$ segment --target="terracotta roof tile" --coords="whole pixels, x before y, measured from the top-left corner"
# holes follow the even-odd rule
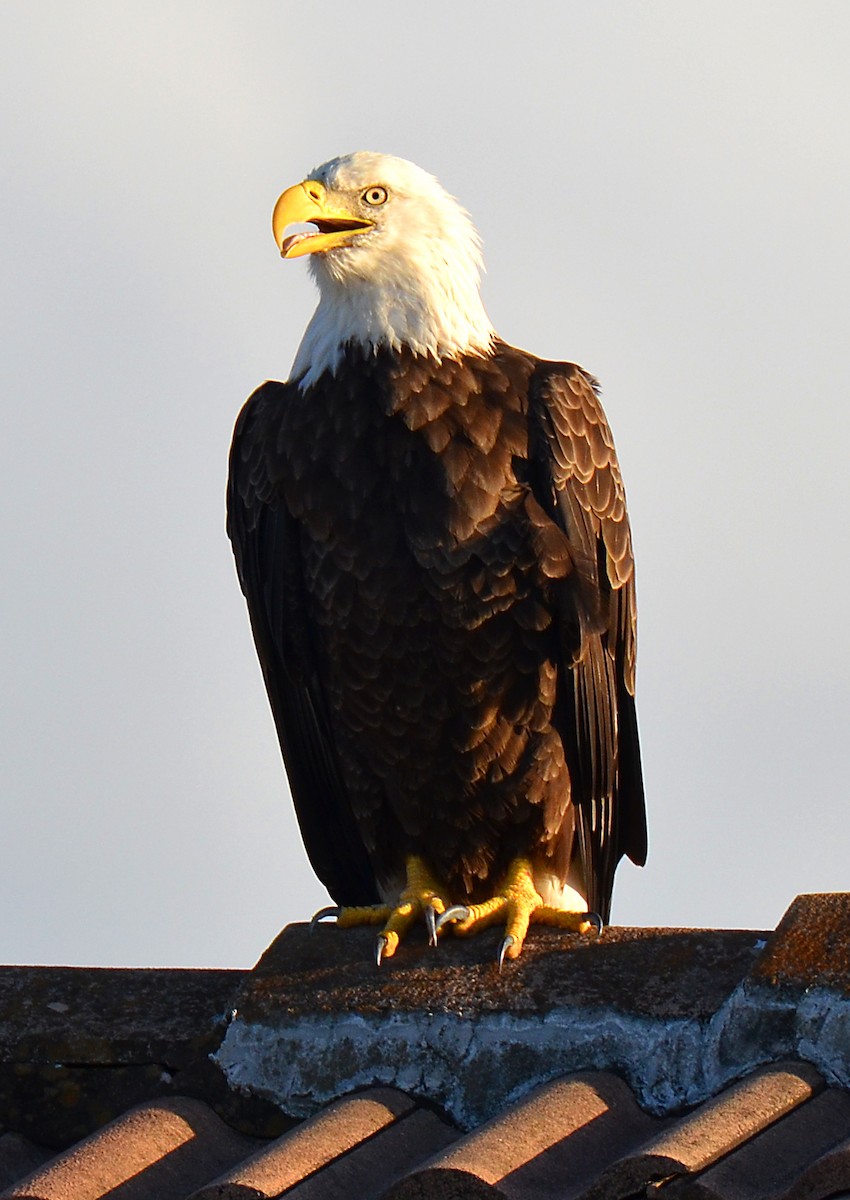
[[[850,1184],[850,1094],[830,1088],[802,1105],[758,1136],[746,1142],[716,1165],[695,1178],[671,1186],[664,1194],[672,1200],[812,1200],[817,1197],[827,1197]]]
[[[354,1151],[337,1159],[326,1168],[285,1193],[288,1200],[380,1200],[395,1182],[437,1152],[442,1150],[457,1137],[457,1132],[434,1114],[424,1109],[417,1110],[385,1129],[376,1137],[366,1140]]]
[[[282,1137],[275,1140],[194,1195],[192,1200],[241,1200],[248,1195],[259,1198],[275,1197],[354,1149],[401,1120],[408,1118],[416,1111],[416,1104],[408,1097],[394,1089],[373,1089],[336,1102]],[[453,1136],[445,1126],[447,1138]]]
[[[764,1068],[732,1086],[666,1127],[663,1131],[611,1166],[586,1193],[586,1200],[598,1200],[631,1196],[653,1182],[667,1181],[676,1176],[694,1174],[705,1170],[816,1094],[825,1085],[820,1075],[807,1063],[787,1063]]]
[[[136,1107],[1,1193],[4,1200],[97,1200],[106,1195],[120,1194],[122,1200],[182,1200],[199,1186],[223,1171],[255,1149],[258,1141],[235,1132],[222,1122],[205,1103],[184,1097]]]
[[[423,1196],[439,1195],[447,1173],[456,1187],[461,1179],[498,1186],[497,1194],[516,1200],[551,1195],[566,1198],[578,1195],[606,1167],[664,1123],[641,1112],[625,1082],[608,1073],[581,1073],[543,1085],[431,1161],[412,1179],[403,1182],[387,1196],[387,1200],[417,1200]]]
[[[264,1143],[231,1130],[203,1102],[182,1097],[138,1107],[32,1172],[0,1195],[4,1200],[205,1200],[529,1200],[618,1200],[657,1193],[673,1200],[833,1200],[850,1186],[850,1092],[828,1087],[806,1063],[791,1063],[765,1068],[681,1117],[655,1118],[641,1111],[626,1083],[607,1072],[581,1073],[542,1085],[466,1136],[409,1097],[391,1089],[375,1089],[335,1102],[282,1137]],[[17,1167],[27,1167],[26,1155],[42,1156],[42,1149],[8,1136],[0,1139],[0,1151],[15,1144],[25,1152]]]
[[[448,1168],[438,1171],[431,1171],[417,1175],[406,1181],[403,1191],[391,1195],[403,1195],[406,1200],[504,1200],[506,1193],[496,1186],[485,1182],[465,1171]],[[550,1193],[541,1193],[539,1200],[549,1200]],[[381,1200],[390,1200],[387,1196]]]

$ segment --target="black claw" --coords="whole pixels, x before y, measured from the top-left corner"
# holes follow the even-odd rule
[[[341,908],[337,906],[331,906],[320,909],[316,912],[311,919],[309,928],[312,933],[316,927],[324,918],[331,917],[338,918],[341,912]]]
[[[377,937],[375,954],[376,960],[376,964],[379,968],[381,965],[385,949],[388,944],[388,940],[385,935],[382,934]]]
[[[470,910],[467,906],[461,905],[452,905],[436,919],[435,929],[438,933],[447,922],[466,921],[470,916]]]
[[[604,921],[598,913],[594,912],[588,912],[584,914],[585,919],[591,923],[596,927],[596,937],[598,938],[602,933],[604,929]]]
[[[501,944],[498,957],[498,964],[499,970],[501,973],[507,949],[514,944],[515,938],[508,933]]]
[[[428,904],[424,910],[425,921],[428,932],[429,945],[434,948],[438,945],[437,924],[437,914],[432,904]]]

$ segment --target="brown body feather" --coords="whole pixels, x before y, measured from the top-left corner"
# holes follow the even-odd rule
[[[622,484],[609,430],[590,377],[575,365],[546,363],[498,342],[491,355],[436,361],[408,352],[347,350],[340,367],[301,392],[296,384],[267,383],[250,398],[237,423],[231,458],[228,525],[307,849],[317,873],[339,904],[369,903],[403,879],[405,855],[422,855],[456,902],[490,895],[513,858],[522,853],[564,878],[571,867],[585,880],[588,903],[607,919],[615,866],[624,853],[640,864],[646,851],[643,791],[634,707],[635,611],[632,552]]]

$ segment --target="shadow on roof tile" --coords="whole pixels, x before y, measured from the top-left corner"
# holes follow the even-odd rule
[[[691,1176],[708,1168],[804,1103],[824,1087],[823,1079],[809,1064],[789,1063],[767,1067],[740,1081],[670,1125],[635,1151],[611,1165],[586,1192],[582,1200],[611,1200],[629,1197],[657,1181],[669,1181],[676,1176]]]
[[[258,1141],[232,1131],[203,1103],[183,1097],[136,1107],[3,1192],[1,1200],[96,1200],[107,1195],[113,1200],[182,1200],[192,1191],[256,1149]]]
[[[830,1088],[803,1104],[759,1135],[746,1142],[714,1166],[697,1177],[674,1185],[663,1192],[671,1200],[823,1200],[850,1186],[850,1094]]]
[[[581,1073],[550,1082],[538,1088],[425,1165],[416,1175],[403,1181],[387,1194],[386,1200],[417,1200],[425,1196],[453,1195],[449,1186],[457,1188],[464,1177],[469,1196],[503,1196],[511,1200],[522,1200],[551,1195],[563,1200],[578,1195],[613,1161],[668,1123],[643,1113],[626,1084],[611,1073]]]
[[[260,1200],[276,1197],[350,1152],[415,1111],[416,1103],[402,1093],[391,1089],[372,1089],[337,1101],[280,1138],[276,1139],[193,1195],[192,1200],[240,1200],[244,1197]]]

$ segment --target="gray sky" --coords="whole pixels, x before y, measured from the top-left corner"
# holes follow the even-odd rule
[[[400,154],[431,170],[472,212],[486,244],[485,302],[502,337],[544,356],[577,360],[600,377],[627,484],[637,554],[640,625],[638,696],[650,820],[650,860],[643,872],[623,864],[613,899],[617,923],[773,927],[797,892],[850,889],[845,740],[850,736],[850,646],[847,630],[850,223],[850,4],[835,2],[497,2],[344,5],[210,0],[58,3],[6,0],[0,8],[0,128],[4,183],[2,316],[3,512],[2,808],[0,962],[249,966],[285,922],[306,917],[326,900],[303,855],[223,523],[226,459],[233,422],[244,397],[266,377],[284,378],[315,301],[303,261],[280,262],[269,229],[276,195],[326,158],[361,147]]]

